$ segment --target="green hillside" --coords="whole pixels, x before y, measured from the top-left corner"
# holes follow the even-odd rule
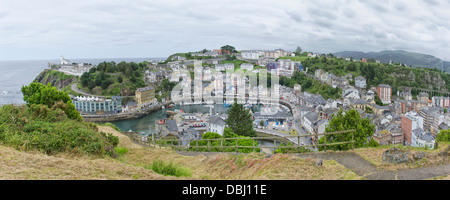
[[[440,70],[444,69],[445,72],[450,72],[450,63],[442,60],[431,55],[424,54],[405,51],[403,50],[389,51],[385,51],[375,52],[369,52],[367,53],[355,51],[346,51],[334,53],[335,56],[346,57],[351,57],[354,59],[362,59],[362,58],[378,60],[383,63],[389,63],[391,59],[393,63],[400,63],[405,64],[408,66],[415,67],[436,68]]]
[[[441,72],[435,69],[421,68],[414,68],[402,66],[397,64],[393,65],[374,63],[368,63],[348,61],[342,58],[330,57],[324,57],[320,58],[309,58],[302,62],[305,70],[308,67],[308,73],[313,74],[318,69],[322,69],[327,72],[332,73],[337,76],[343,76],[347,74],[351,74],[353,78],[360,76],[367,78],[367,87],[376,86],[380,84],[390,84],[393,88],[393,94],[396,94],[397,90],[401,90],[400,87],[407,87],[420,88],[444,91],[450,91],[450,74]]]

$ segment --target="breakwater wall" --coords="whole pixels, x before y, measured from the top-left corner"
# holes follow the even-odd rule
[[[143,117],[149,114],[154,111],[159,110],[161,109],[163,105],[166,107],[171,104],[174,103],[170,101],[162,104],[160,104],[148,107],[148,108],[138,112],[122,113],[115,114],[101,115],[97,115],[83,114],[81,115],[84,121],[89,122],[109,122],[123,120],[137,118]]]

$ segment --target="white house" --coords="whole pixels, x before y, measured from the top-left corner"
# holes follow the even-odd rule
[[[427,132],[420,128],[416,128],[418,129],[413,130],[411,136],[411,146],[416,147],[425,147],[431,149],[433,149],[434,148],[435,140],[434,136],[429,132]]]
[[[279,60],[278,61],[278,71],[277,75],[283,76],[290,77],[293,75],[294,71],[294,62],[292,60],[288,59],[281,59]]]
[[[243,59],[245,59],[256,60],[260,58],[262,52],[261,51],[249,50],[245,50],[241,51],[242,60]]]
[[[359,92],[358,90],[352,87],[347,87],[347,88],[343,90],[343,92],[342,96],[344,101],[344,105],[350,105],[349,102],[350,104],[350,99],[360,99]]]
[[[215,70],[218,71],[225,71],[226,69],[225,64],[216,64],[215,66]]]
[[[240,66],[241,69],[246,70],[252,70],[254,66],[253,64],[249,63],[242,63]]]
[[[184,114],[185,121],[186,120],[190,121],[195,120],[193,121],[197,120],[197,115],[193,113],[188,113]]]
[[[234,67],[235,69],[234,63],[225,63],[225,69],[228,70],[234,70]]]
[[[225,120],[224,120],[220,117],[216,115],[212,116],[211,116],[208,122],[208,132],[212,132],[217,133],[223,137],[224,129],[226,126]]]
[[[212,72],[210,68],[209,67],[205,67],[203,71],[203,80],[206,81],[210,81],[212,77]]]
[[[322,119],[324,120],[317,121],[315,125],[315,130],[316,134],[321,134],[325,133],[325,129],[326,127],[329,123],[330,122],[326,119]],[[319,136],[319,140],[322,137],[324,136]]]
[[[360,98],[359,93],[359,91],[355,89],[346,89],[343,93],[343,98],[359,99]]]
[[[366,88],[366,79],[364,77],[360,76],[359,76],[355,78],[355,87],[362,88]]]
[[[318,119],[318,114],[314,112],[311,111],[309,112],[303,116],[302,120],[302,124],[310,133],[314,133],[314,124]]]

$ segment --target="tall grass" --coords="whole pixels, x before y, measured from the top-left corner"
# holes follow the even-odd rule
[[[114,129],[119,132],[121,132],[121,131],[116,125],[111,123],[112,122],[108,122],[103,125],[108,126]]]
[[[129,150],[126,148],[115,147],[114,150],[119,156],[121,156],[127,153]]]
[[[98,154],[96,155],[108,154],[107,147],[115,147],[119,142],[118,137],[98,131],[97,125],[70,119],[69,119],[61,109],[55,108],[51,109],[44,105],[33,105],[29,108],[26,106],[20,106],[6,105],[0,108],[0,142],[8,146],[14,147],[18,149],[25,150],[37,149],[49,155],[61,152],[67,152],[83,154]]]
[[[174,176],[179,177],[183,176],[186,177],[190,177],[191,175],[191,173],[189,169],[185,167],[179,166],[175,164],[172,162],[166,163],[160,160],[157,160],[153,162],[151,166],[145,168],[149,168],[152,170],[157,173],[162,174],[166,176]]]

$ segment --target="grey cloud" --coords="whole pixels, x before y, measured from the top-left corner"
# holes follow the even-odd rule
[[[394,4],[394,8],[398,11],[407,11],[408,9],[408,8],[407,4],[405,4],[401,2],[395,2]]]
[[[329,10],[318,7],[311,8],[308,12],[309,15],[314,18],[322,18],[330,20],[332,20],[336,18],[335,10],[329,9]]]
[[[293,11],[286,11],[286,14],[293,20],[297,22],[302,22],[303,20],[301,14],[297,12]]]
[[[0,11],[0,19],[1,19],[7,16],[7,12],[5,11]]]
[[[13,44],[28,50],[42,46],[44,37],[49,45],[75,52],[84,52],[91,57],[97,54],[95,50],[80,47],[92,46],[103,50],[102,55],[118,55],[123,53],[149,56],[153,53],[162,54],[169,54],[177,52],[217,48],[225,44],[233,45],[237,48],[257,49],[283,48],[294,51],[297,45],[302,45],[303,49],[312,51],[369,50],[373,51],[401,47],[425,51],[439,49],[437,56],[448,55],[450,51],[445,45],[450,42],[450,18],[447,1],[429,0],[409,0],[405,2],[389,0],[374,1],[370,0],[351,0],[317,1],[297,0],[287,1],[255,0],[249,1],[233,0],[225,2],[204,0],[182,1],[153,1],[137,0],[126,2],[118,0],[78,1],[59,1],[45,0],[40,2],[16,0],[3,2],[0,11],[0,52],[8,52],[3,49]],[[0,55],[0,59],[11,57],[13,53]],[[125,48],[127,53],[120,50]]]
[[[374,4],[372,5],[368,5],[376,11],[381,13],[385,13],[388,12],[388,8],[386,8],[386,6],[379,4]]]

